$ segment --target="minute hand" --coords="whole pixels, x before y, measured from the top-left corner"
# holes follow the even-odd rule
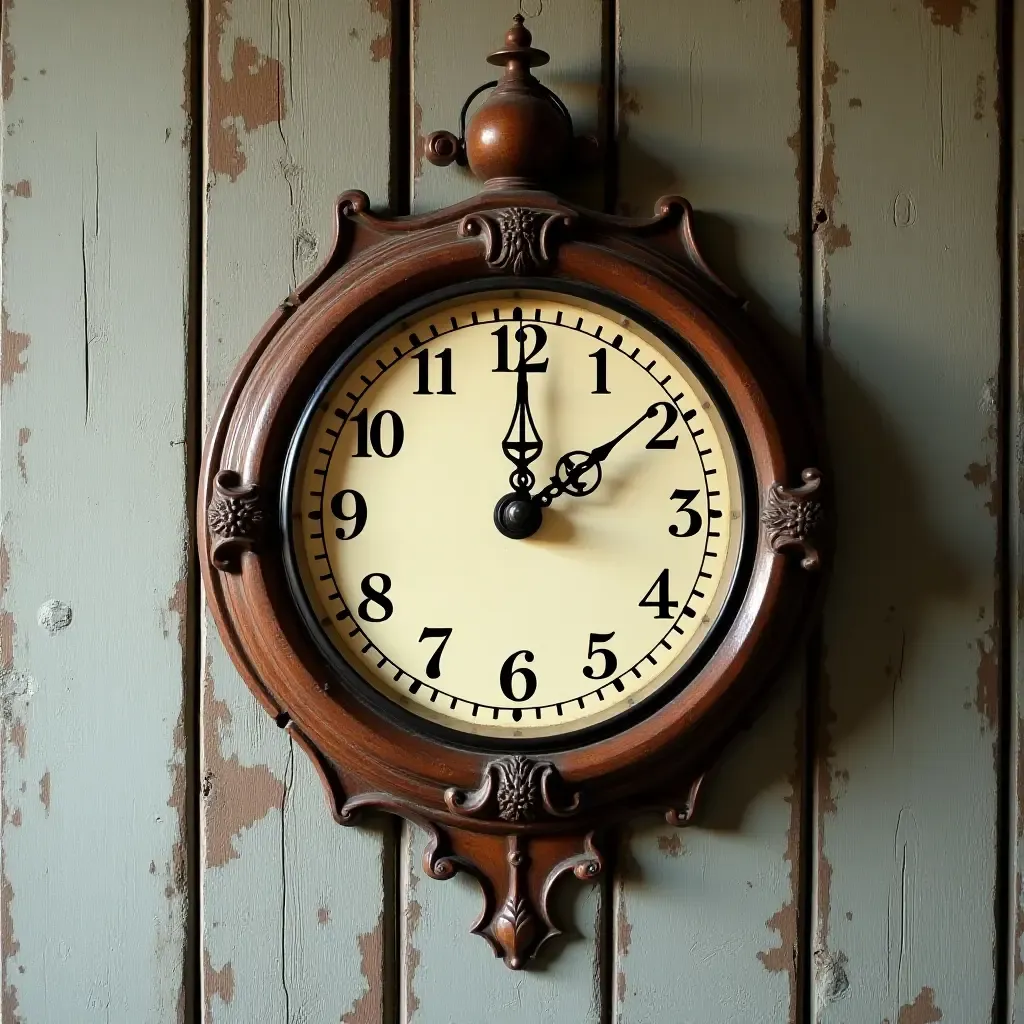
[[[580,451],[569,452],[558,461],[555,472],[548,484],[535,497],[536,503],[546,507],[563,492],[578,497],[593,493],[600,484],[602,477],[601,464],[623,439],[646,420],[655,417],[663,407],[674,413],[673,407],[667,402],[658,402],[653,404],[637,419],[609,441],[592,449],[589,453]],[[596,468],[597,472],[591,481],[583,479]]]

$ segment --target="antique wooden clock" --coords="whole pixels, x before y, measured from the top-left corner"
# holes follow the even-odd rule
[[[603,870],[603,845],[618,821],[657,808],[675,825],[689,822],[701,777],[732,733],[748,719],[818,599],[829,535],[820,449],[803,398],[781,382],[769,346],[698,252],[687,202],[662,198],[651,220],[633,220],[581,209],[542,189],[586,158],[565,106],[530,73],[547,59],[517,16],[503,49],[487,58],[505,73],[460,136],[440,131],[427,138],[427,157],[437,164],[465,161],[485,184],[476,199],[424,216],[388,219],[374,215],[360,191],[339,198],[334,249],[324,266],[275,311],[237,369],[205,449],[197,530],[207,593],[226,646],[255,695],[317,763],[337,822],[353,825],[364,811],[383,810],[420,824],[429,834],[425,870],[439,880],[465,870],[481,880],[485,906],[475,926],[511,968],[521,968],[553,933],[549,893],[561,875],[591,880]]]

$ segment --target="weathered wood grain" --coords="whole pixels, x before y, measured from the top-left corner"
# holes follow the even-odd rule
[[[208,185],[204,344],[206,423],[213,416],[233,367],[274,306],[314,268],[329,247],[334,196],[348,188],[363,188],[379,206],[387,200],[389,153],[390,4],[357,0],[209,0],[207,100]],[[379,1024],[382,1018],[384,882],[392,860],[379,833],[343,829],[332,822],[311,765],[255,703],[229,662],[211,622],[207,621],[203,710],[204,856],[203,892],[204,998],[207,1021],[343,1021],[349,1024]]]
[[[699,242],[718,273],[750,300],[751,314],[798,381],[803,370],[800,222],[800,57],[802,42],[800,5],[764,0],[728,4],[707,0],[680,5],[666,0],[620,0],[619,208],[633,215],[648,215],[660,194],[681,193],[696,205]],[[802,728],[800,651],[794,651],[794,664],[776,689],[769,710],[731,746],[708,780],[696,826],[684,832],[652,821],[639,823],[623,844],[615,905],[616,961],[615,1020],[633,1023],[666,1020],[713,1022],[794,1020],[798,1004],[798,936]]]
[[[817,838],[815,1001],[820,1021],[990,1021],[997,979],[994,973],[999,671],[997,389],[1000,317],[996,1],[868,0],[855,6],[824,1],[819,12],[817,182],[816,289],[826,405],[839,499],[839,553],[827,607],[816,792]]]
[[[574,923],[565,939],[540,970],[510,973],[482,939],[468,933],[481,908],[476,882],[460,877],[441,883],[422,873],[423,834],[407,827],[402,845],[403,889],[401,1020],[421,1024],[476,1024],[484,1019],[494,1024],[527,1020],[538,1023],[598,1021],[602,1010],[598,936],[601,916],[601,892],[567,881],[562,914]],[[422,135],[441,128],[457,131],[458,114],[466,97],[475,87],[501,74],[483,58],[501,44],[516,9],[496,0],[485,0],[469,5],[448,0],[414,4],[413,59],[414,162],[412,208],[417,212],[435,209],[476,193],[480,185],[465,168],[436,168],[419,158]],[[551,52],[553,61],[536,72],[543,82],[560,93],[572,112],[577,132],[596,132],[601,71],[601,4],[596,0],[562,0],[544,6],[540,16],[529,17],[543,5],[523,3],[535,44]],[[573,192],[599,203],[600,175]]]
[[[186,943],[185,615],[188,560],[185,431],[189,207],[186,47],[189,25],[185,0],[57,0],[44,4],[6,0],[2,28],[4,235],[0,416],[3,540],[0,549],[0,714],[2,718],[2,1020],[7,1023],[143,1021],[166,1024],[184,1019]]]
[[[1021,356],[1024,339],[1024,162],[1024,74],[1019,69],[1024,67],[1024,17],[1016,4],[1009,47],[1012,92],[1011,121],[1008,125],[1012,174],[1008,196],[1004,259],[1008,261],[1009,282],[1008,337],[1012,349],[1003,356],[1009,359],[1007,380],[1013,403],[1009,418],[1010,436],[1006,437],[1011,475],[1006,487],[1010,551],[1007,563],[1016,574],[1016,578],[1006,582],[1013,625],[1011,640],[1015,684],[1007,727],[1012,729],[1011,764],[1012,777],[1004,781],[1011,789],[1011,814],[1007,826],[1014,830],[1010,837],[1011,861],[1011,906],[1004,909],[1011,939],[1007,963],[1002,965],[1009,975],[1009,989],[1013,1020],[1024,1021],[1024,672],[1020,661],[1024,644],[1024,569],[1024,409],[1024,361]]]

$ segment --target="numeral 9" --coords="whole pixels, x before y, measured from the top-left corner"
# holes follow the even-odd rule
[[[336,528],[335,532],[338,539],[345,540],[351,540],[360,534],[366,525],[367,515],[367,505],[365,499],[358,491],[347,489],[335,494],[331,501],[331,512],[339,521],[353,524],[352,528],[347,532],[341,528]],[[351,496],[354,510],[350,515],[345,512],[346,496]]]

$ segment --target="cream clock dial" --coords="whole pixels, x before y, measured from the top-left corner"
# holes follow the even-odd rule
[[[339,674],[425,721],[462,733],[514,742],[573,734],[628,711],[693,671],[710,632],[724,614],[746,534],[741,452],[727,426],[730,417],[675,346],[611,308],[561,292],[521,290],[466,293],[407,317],[348,354],[316,394],[291,452],[286,483],[287,544],[294,585],[317,641],[337,666]]]

